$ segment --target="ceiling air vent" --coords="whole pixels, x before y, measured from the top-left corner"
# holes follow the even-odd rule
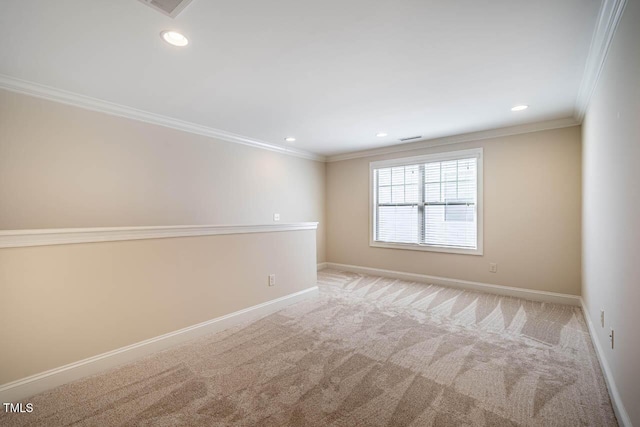
[[[138,0],[143,3],[164,14],[174,18],[193,0]]]
[[[408,137],[404,138],[400,138],[399,140],[403,142],[414,140],[422,138],[423,137],[419,135],[417,136]]]

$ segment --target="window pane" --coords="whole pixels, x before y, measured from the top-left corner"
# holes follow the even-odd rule
[[[437,183],[429,183],[425,184],[425,202],[441,202],[440,191],[441,185],[438,181]]]
[[[444,206],[440,205],[436,206],[425,206],[424,212],[425,216],[425,228],[427,228],[427,233],[430,227],[432,230],[436,230],[432,227],[436,227],[439,224],[444,224]]]
[[[475,207],[472,205],[446,205],[445,208],[445,221],[449,222],[460,221],[467,222],[475,220]]]
[[[425,182],[440,182],[440,163],[438,162],[436,163],[427,163],[425,166]]]
[[[404,203],[404,186],[395,186],[395,184],[392,188],[392,203]]]
[[[431,245],[446,246],[466,248],[476,248],[476,231],[475,206],[465,207],[441,206],[425,206],[425,231],[424,242]],[[458,218],[453,218],[449,221],[447,209],[455,209],[465,208],[465,221],[452,220]],[[471,218],[467,221],[467,215]]]
[[[380,187],[378,191],[378,203],[384,204],[387,203],[391,203],[391,187]]]
[[[476,158],[472,159],[464,159],[458,161],[458,180],[474,180],[475,182],[476,176]]]
[[[450,201],[457,200],[457,184],[454,180],[453,182],[446,182],[442,183],[443,187],[443,197],[445,202]]]
[[[380,206],[378,212],[378,219],[377,236],[376,240],[386,242],[418,243],[418,208],[415,206]]]
[[[411,185],[405,185],[405,203],[418,203],[420,197],[418,184],[415,184]]]
[[[403,185],[404,183],[404,167],[396,167],[392,168],[392,185]]]
[[[448,161],[442,162],[442,181],[455,181],[457,178],[457,161],[455,160],[453,161]]]
[[[405,166],[405,184],[417,184],[419,180],[419,166],[417,165],[413,165],[409,166]]]
[[[476,185],[475,181],[458,181],[458,199],[467,202],[475,202],[476,198]]]
[[[383,169],[378,169],[378,185],[381,186],[386,186],[391,185],[391,170],[390,168],[387,168]]]

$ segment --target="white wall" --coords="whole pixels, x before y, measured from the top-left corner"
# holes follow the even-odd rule
[[[315,230],[170,238],[10,248],[0,249],[0,364],[0,385],[6,383],[213,319],[316,286]],[[276,274],[276,286],[268,286],[268,274]]]
[[[327,165],[327,211],[328,229],[327,260],[331,262],[531,289],[580,295],[580,265],[581,147],[579,126],[561,129],[544,131],[378,156],[334,162]],[[369,247],[369,161],[473,148],[484,147],[484,256],[479,256]],[[489,262],[498,263],[498,273],[489,273]]]
[[[589,105],[583,127],[583,276],[582,291],[588,313],[597,331],[596,337],[604,351],[606,362],[610,368],[622,402],[633,425],[640,426],[640,251],[640,1],[630,0],[627,5],[616,33],[597,87]],[[615,329],[615,348],[611,349],[608,336],[610,327]],[[600,328],[600,308],[605,309],[606,327]]]
[[[317,262],[323,262],[325,257],[325,164],[128,119],[82,109],[6,91],[0,90],[0,230],[21,229],[128,226],[228,224],[264,224],[273,222],[273,213],[280,213],[282,222],[319,222],[317,237]]]
[[[315,286],[317,263],[325,260],[325,164],[48,101],[0,90],[0,230],[25,229],[174,225],[264,224],[273,223],[273,213],[280,213],[282,223],[319,221],[316,230],[147,240],[0,249],[0,378],[1,384],[234,312]],[[268,274],[277,274],[277,286],[267,287]]]

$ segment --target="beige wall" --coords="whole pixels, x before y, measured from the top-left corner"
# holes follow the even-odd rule
[[[160,239],[0,249],[0,344],[0,385],[5,383],[199,323],[242,309],[316,286],[315,230]],[[268,274],[276,274],[276,286],[268,287]]]
[[[638,329],[640,320],[640,214],[640,1],[628,1],[597,86],[589,105],[583,127],[583,195],[583,295],[589,316],[597,331],[595,339],[599,340],[622,401],[633,425],[640,426],[640,333]],[[611,327],[615,329],[615,349],[611,349],[608,336]],[[605,310],[605,329],[600,326],[600,308]]]
[[[0,229],[15,229],[208,224],[261,224],[273,222],[273,213],[280,213],[282,222],[318,221],[317,246],[318,263],[325,261],[325,164],[122,118],[0,90]]]
[[[581,158],[580,127],[567,128],[438,147],[388,155],[334,162],[327,165],[327,183],[328,261],[338,263],[438,276],[493,284],[580,295],[580,250]],[[464,149],[484,147],[484,256],[476,256],[369,247],[369,161]],[[498,263],[498,273],[489,273],[489,262]]]

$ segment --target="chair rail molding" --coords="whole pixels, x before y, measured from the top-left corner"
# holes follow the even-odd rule
[[[118,227],[92,228],[43,229],[27,230],[12,230],[0,231],[0,248],[58,245],[65,244],[100,242],[166,238],[255,233],[262,233],[305,230],[316,230],[319,222],[302,222],[300,223],[266,224],[258,225],[196,225],[162,226]]]

